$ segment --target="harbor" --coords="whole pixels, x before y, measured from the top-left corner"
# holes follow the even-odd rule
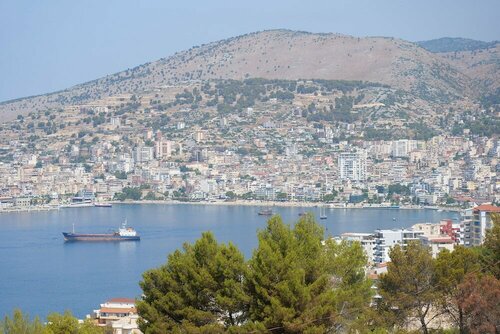
[[[90,207],[30,212],[26,214],[15,212],[5,213],[0,216],[0,225],[7,236],[0,247],[0,266],[11,269],[3,272],[0,281],[2,296],[0,300],[0,313],[6,314],[12,311],[12,305],[17,305],[30,314],[37,314],[43,317],[50,311],[62,311],[71,308],[76,316],[84,317],[97,301],[118,296],[136,297],[140,295],[139,282],[145,270],[164,264],[167,254],[182,247],[184,242],[193,242],[205,231],[212,231],[220,242],[232,242],[240,248],[246,257],[250,257],[257,244],[256,231],[265,227],[269,216],[257,215],[264,205],[160,204],[114,204],[111,208]],[[284,207],[276,205],[272,209],[274,214],[279,214],[286,223],[295,223],[299,218],[299,213],[312,212],[325,230],[325,237],[338,235],[348,232],[372,232],[376,229],[406,228],[418,223],[437,222],[443,219],[458,219],[458,213],[434,210],[414,209],[365,208],[361,209],[331,208],[323,209],[328,218],[319,220],[321,207],[309,206],[296,206]],[[113,233],[125,220],[141,235],[141,242],[64,242],[61,232],[72,231],[74,225],[77,233]]]

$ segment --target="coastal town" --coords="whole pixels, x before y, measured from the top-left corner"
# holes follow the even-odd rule
[[[473,203],[496,202],[500,200],[498,178],[500,140],[495,136],[477,134],[483,130],[471,129],[474,120],[495,111],[478,110],[476,115],[458,113],[412,123],[411,111],[402,118],[377,116],[403,114],[401,104],[389,105],[387,101],[388,88],[375,86],[354,88],[350,95],[343,94],[337,86],[329,91],[315,83],[298,81],[294,90],[306,93],[295,94],[282,90],[283,83],[271,84],[259,103],[250,107],[235,106],[229,113],[219,109],[229,106],[207,99],[229,99],[226,85],[215,94],[216,86],[194,84],[190,89],[174,86],[144,96],[130,95],[105,101],[100,104],[74,106],[21,116],[0,126],[0,210],[47,208],[87,201],[157,200],[199,202],[262,201],[298,203],[328,203],[337,206],[355,205],[378,206],[444,206],[465,208]],[[386,134],[385,128],[400,128],[406,135]],[[433,122],[450,122],[438,133]],[[385,100],[374,95],[385,93]]]
[[[500,334],[500,45],[498,34],[499,3],[448,3],[296,2],[201,2],[123,1],[119,2],[1,3],[4,53],[0,54],[4,83],[0,88],[0,225],[4,237],[0,249],[0,334],[80,334],[255,333]]]

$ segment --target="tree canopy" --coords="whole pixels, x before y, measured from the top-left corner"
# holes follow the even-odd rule
[[[247,268],[242,253],[233,245],[219,244],[211,233],[207,232],[192,245],[186,243],[182,251],[178,250],[169,255],[167,263],[159,268],[150,270],[145,273],[140,284],[144,294],[143,298],[137,305],[138,311],[143,319],[140,326],[143,333],[174,333],[187,332],[192,333],[219,332],[241,324],[246,317],[249,299],[244,287]]]
[[[219,244],[211,233],[203,233],[201,238],[193,244],[185,244],[182,251],[178,250],[169,256],[166,264],[145,273],[141,284],[144,299],[138,303],[138,311],[142,318],[141,328],[145,333],[184,332],[192,333],[245,332],[251,331],[264,332],[273,327],[273,333],[321,333],[338,330],[356,321],[360,310],[369,306],[371,293],[370,282],[365,278],[364,269],[366,259],[359,243],[344,243],[338,244],[333,241],[323,241],[323,228],[315,222],[312,215],[305,215],[292,227],[283,223],[278,215],[269,220],[266,228],[258,233],[259,244],[249,261],[245,261],[242,255],[234,245]]]
[[[52,313],[48,315],[46,324],[42,323],[38,317],[36,317],[31,321],[29,316],[18,309],[14,310],[12,318],[6,315],[4,319],[0,324],[0,334],[104,334],[106,329],[95,324],[90,320],[86,320],[81,323],[74,317],[70,311],[66,311],[64,314]]]

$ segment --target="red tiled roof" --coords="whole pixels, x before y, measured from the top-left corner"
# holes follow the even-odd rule
[[[135,313],[137,309],[133,308],[111,308],[103,307],[101,308],[100,309],[100,313]]]
[[[113,298],[107,301],[109,303],[126,303],[135,304],[135,299],[127,298]]]
[[[448,237],[449,238],[444,237],[446,238],[429,238],[430,243],[431,242],[438,243],[452,243],[454,242],[453,239]]]
[[[495,212],[500,212],[500,207],[489,204],[483,204],[474,208],[474,211],[478,211]]]

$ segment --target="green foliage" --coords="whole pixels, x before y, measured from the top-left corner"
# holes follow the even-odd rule
[[[383,129],[365,128],[364,131],[364,139],[367,140],[387,140],[396,139],[394,133],[395,132],[390,129]]]
[[[0,334],[45,334],[44,330],[43,325],[37,317],[32,322],[28,315],[23,314],[21,310],[17,309],[14,310],[12,318],[7,315],[0,324]]]
[[[493,225],[491,229],[487,230],[485,240],[483,246],[479,249],[481,262],[484,270],[484,272],[488,273],[494,276],[498,279],[500,279],[500,213],[490,213],[490,215]]]
[[[226,198],[229,199],[236,199],[238,197],[237,194],[232,191],[227,191],[225,194]]]
[[[359,243],[337,243],[330,241],[323,243],[323,228],[315,222],[311,214],[302,217],[293,229],[277,216],[271,218],[266,229],[259,232],[259,245],[248,264],[235,246],[218,244],[211,233],[205,233],[193,245],[185,243],[184,248],[169,255],[167,263],[161,267],[145,272],[141,285],[144,295],[143,300],[138,302],[138,310],[143,320],[140,325],[144,333],[223,333],[243,333],[250,332],[263,333],[272,327],[276,333],[321,333],[345,329],[358,321],[360,312],[368,307],[371,295],[370,282],[365,279],[364,269],[366,259]]]
[[[139,200],[143,197],[142,196],[141,188],[135,187],[124,187],[121,193],[119,193],[115,194],[115,199],[122,201],[123,201],[127,199],[135,200]]]
[[[435,284],[434,263],[428,248],[417,242],[411,242],[404,248],[399,245],[397,245],[390,250],[390,257],[391,261],[388,265],[388,273],[380,277],[380,293],[383,297],[380,303],[380,309],[388,323],[403,326],[410,319],[415,319],[419,322],[424,333],[428,334],[428,324],[431,319],[430,308],[437,300],[438,294]]]
[[[335,201],[333,200],[337,197],[338,193],[336,190],[332,190],[332,193],[324,195],[323,197],[323,201],[326,202],[330,202]]]
[[[325,80],[317,79],[312,81],[317,84],[318,84],[328,92],[335,91],[335,90],[340,91],[344,93],[348,93],[356,89],[361,89],[371,87],[383,87],[387,88],[390,86],[382,84],[369,82],[365,81],[347,80]]]
[[[121,171],[116,171],[114,174],[117,179],[119,179],[123,180],[127,179],[127,173],[126,173],[123,171],[119,172]]]
[[[483,108],[488,109],[492,107],[495,107],[497,112],[500,105],[500,88],[497,88],[494,93],[488,94],[481,97],[480,101]]]
[[[412,134],[411,139],[420,140],[428,140],[438,134],[436,131],[425,124],[421,121],[417,123],[411,123],[409,126],[410,130],[411,128]]]
[[[474,135],[490,137],[500,134],[500,118],[493,116],[490,117],[484,116],[476,119],[472,121],[469,121],[464,124],[460,124],[456,123],[452,129],[452,135],[459,135],[463,133],[463,129],[469,129],[471,134]]]
[[[282,101],[292,101],[294,98],[295,97],[293,93],[279,90],[279,91],[271,93],[269,96],[271,98],[275,98]]]
[[[47,315],[47,332],[51,334],[77,334],[79,331],[79,324],[77,319],[72,315],[70,311],[65,311],[65,314],[54,313]]]
[[[491,42],[487,42],[470,39],[462,38],[455,38],[445,37],[426,41],[422,41],[415,43],[431,52],[447,52],[470,51],[479,50],[494,47],[498,42],[495,41]]]
[[[150,191],[149,191],[144,198],[146,200],[156,200],[157,198],[154,192]]]
[[[314,220],[311,214],[302,217],[293,229],[283,223],[278,215],[271,218],[266,229],[258,233],[259,245],[250,261],[250,276],[248,282],[250,294],[253,296],[250,308],[250,319],[256,323],[264,324],[266,328],[282,328],[278,333],[320,333],[337,330],[353,321],[351,309],[358,309],[367,306],[370,294],[369,284],[365,280],[363,270],[366,260],[359,244],[337,244],[331,240],[322,245],[323,229]]]
[[[410,193],[408,186],[405,186],[398,183],[394,184],[389,185],[388,190],[388,194],[390,195],[394,194],[403,195],[409,195]]]
[[[466,324],[464,318],[463,299],[463,295],[459,288],[460,284],[464,282],[465,278],[468,273],[476,272],[480,270],[480,265],[478,255],[474,250],[461,246],[457,246],[452,253],[447,250],[441,251],[435,261],[435,267],[436,283],[438,288],[440,299],[438,303],[441,308],[450,318],[462,334],[465,330]]]
[[[28,315],[24,315],[20,310],[16,309],[14,312],[13,317],[6,316],[3,322],[0,323],[0,333],[3,334],[105,334],[105,329],[96,325],[89,320],[86,320],[80,324],[77,318],[72,315],[70,311],[66,311],[64,314],[52,313],[47,316],[47,323],[45,326],[37,317],[32,321],[30,320]]]
[[[241,324],[246,317],[250,297],[246,293],[244,286],[247,268],[243,256],[233,244],[226,245],[218,244],[211,233],[202,233],[202,238],[192,244],[185,244],[182,251],[177,250],[168,257],[167,263],[159,268],[147,271],[143,276],[143,280],[140,284],[144,294],[143,300],[138,302],[137,309],[143,320],[140,324],[141,330],[145,333],[217,333]]]
[[[276,199],[279,201],[286,201],[288,197],[288,194],[284,192],[278,192],[276,195]]]

